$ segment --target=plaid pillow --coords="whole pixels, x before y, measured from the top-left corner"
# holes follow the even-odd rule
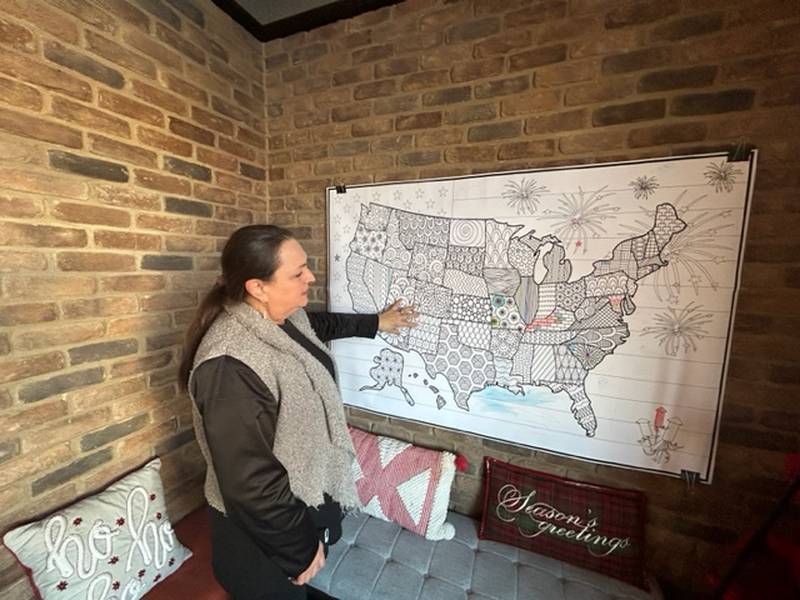
[[[483,513],[479,537],[512,545],[607,575],[646,589],[643,571],[645,495],[640,492],[584,483],[530,470],[486,456]]]
[[[39,520],[18,527],[4,534],[3,541],[25,569],[39,597],[45,600],[83,600],[87,598],[138,598],[178,569],[192,553],[175,538],[166,510],[160,475],[160,459],[156,458],[139,469],[99,492]]]
[[[357,490],[365,513],[387,521],[392,521],[413,532],[432,540],[452,539],[455,533],[454,526],[445,522],[451,488],[455,472],[455,455],[449,452],[426,449],[393,438],[375,435],[350,427],[356,453],[357,461],[354,465]]]

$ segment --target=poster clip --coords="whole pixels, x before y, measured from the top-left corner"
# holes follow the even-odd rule
[[[691,493],[694,492],[695,485],[699,478],[699,473],[694,471],[689,471],[683,468],[680,475],[681,479],[685,481],[687,490]]]
[[[337,194],[343,194],[347,193],[346,185],[342,184],[339,184],[335,186],[335,187]]]
[[[742,137],[738,140],[736,147],[728,151],[727,162],[736,162],[748,160],[751,153],[754,149],[754,146],[748,144],[746,138]]]

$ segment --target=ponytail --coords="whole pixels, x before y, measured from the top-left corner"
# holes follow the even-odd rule
[[[288,230],[272,225],[249,225],[236,230],[227,241],[221,255],[222,276],[206,295],[202,301],[186,334],[183,354],[178,375],[178,382],[181,390],[187,391],[196,353],[201,341],[211,325],[224,309],[225,304],[245,301],[245,282],[250,279],[257,278],[265,281],[270,279],[279,265],[278,257],[280,245],[294,236]]]
[[[222,312],[226,299],[226,293],[225,286],[217,281],[202,301],[186,333],[183,354],[178,375],[179,388],[183,391],[187,391],[189,378],[193,365],[195,355],[202,339],[218,315]]]

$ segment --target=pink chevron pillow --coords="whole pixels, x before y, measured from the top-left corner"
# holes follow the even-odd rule
[[[453,525],[445,522],[451,488],[455,472],[455,455],[449,452],[422,448],[397,439],[372,434],[350,427],[350,432],[355,446],[357,461],[354,467],[357,490],[365,513],[384,520],[394,522],[407,529],[431,540],[452,539],[455,533]]]

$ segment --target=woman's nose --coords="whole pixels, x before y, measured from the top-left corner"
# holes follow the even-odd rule
[[[307,278],[308,283],[313,283],[316,279],[313,273],[309,270],[308,269]]]

